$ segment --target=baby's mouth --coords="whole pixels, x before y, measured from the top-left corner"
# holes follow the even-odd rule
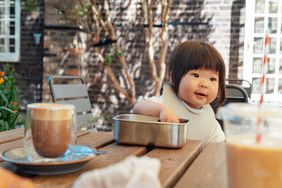
[[[196,92],[194,93],[198,96],[206,97],[208,95],[206,93]]]

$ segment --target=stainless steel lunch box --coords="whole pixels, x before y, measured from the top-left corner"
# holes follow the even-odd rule
[[[119,144],[146,145],[153,145],[159,147],[175,148],[179,148],[183,146],[186,142],[187,138],[187,124],[188,120],[180,120],[181,123],[176,123],[160,122],[158,117],[154,117],[141,115],[131,114],[124,114],[113,117],[114,129],[114,137],[115,141]]]

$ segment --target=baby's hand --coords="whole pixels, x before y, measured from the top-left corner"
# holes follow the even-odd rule
[[[179,120],[173,111],[172,111],[168,108],[167,107],[163,107],[161,111],[160,112],[159,117],[161,122],[166,122],[179,123]]]

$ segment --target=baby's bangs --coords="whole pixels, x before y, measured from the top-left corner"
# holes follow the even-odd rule
[[[195,50],[193,54],[189,54],[190,56],[190,57],[186,59],[190,59],[188,64],[185,65],[189,65],[189,69],[191,70],[196,69],[204,69],[211,70],[216,72],[220,72],[224,69],[223,65],[224,66],[223,60],[218,52],[213,50],[214,49],[206,48],[206,47],[200,50]]]

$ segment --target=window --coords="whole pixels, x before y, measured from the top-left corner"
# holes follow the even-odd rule
[[[260,79],[262,75],[262,62],[264,50],[264,45],[263,44],[266,32],[270,38],[270,43],[268,52],[267,57],[269,58],[269,62],[266,69],[266,80],[265,101],[274,102],[282,102],[282,23],[282,16],[281,12],[282,6],[282,0],[247,0],[246,5],[245,38],[244,55],[244,67],[243,78],[251,82],[253,86],[251,98],[256,101],[259,100],[260,94]]]
[[[0,61],[3,62],[15,62],[19,61],[20,57],[20,0],[0,0]]]

